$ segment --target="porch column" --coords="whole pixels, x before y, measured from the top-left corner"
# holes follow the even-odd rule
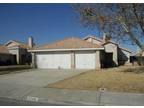
[[[36,68],[36,62],[35,57],[35,53],[31,53],[32,57],[32,63],[31,64],[32,68]]]
[[[95,54],[95,69],[100,69],[101,68],[100,57],[100,51],[96,51]]]
[[[20,63],[20,54],[18,54],[20,53],[16,54],[16,59],[18,66]]]
[[[71,69],[75,69],[75,54],[73,50],[71,53]]]

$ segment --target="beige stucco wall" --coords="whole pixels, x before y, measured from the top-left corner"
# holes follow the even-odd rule
[[[113,60],[116,65],[118,65],[118,55],[117,51],[118,51],[117,45],[116,45],[112,43],[108,43],[104,45],[105,51],[105,52],[109,53],[113,53]]]
[[[16,60],[17,64],[20,64],[20,59],[19,55],[20,55],[19,51],[19,47],[16,47],[16,45],[19,45],[15,42],[11,42],[7,45],[9,52],[10,53],[16,55]]]
[[[20,62],[19,55],[19,51],[18,47],[14,47],[14,48],[7,49],[10,51],[8,52],[14,55],[16,55],[16,61],[18,65]]]

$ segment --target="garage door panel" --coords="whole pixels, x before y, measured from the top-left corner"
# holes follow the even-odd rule
[[[70,56],[71,58],[70,54],[65,53],[61,53],[59,54],[38,54],[36,55],[37,59],[37,67],[39,68],[43,68],[56,69],[61,68],[65,69],[69,69],[71,66],[71,60]]]
[[[80,53],[76,53],[75,55],[76,59],[75,57],[76,64],[76,68],[79,69],[95,69],[95,53],[93,52],[82,52]]]

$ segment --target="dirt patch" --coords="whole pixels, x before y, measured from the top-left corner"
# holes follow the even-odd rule
[[[137,67],[125,66],[123,67],[107,69],[104,69],[95,71],[91,71],[75,76],[68,79],[63,80],[55,83],[53,84],[48,85],[47,87],[66,89],[74,89],[91,90],[99,90],[100,88],[104,88],[108,91],[128,92],[135,92],[144,93],[144,76],[143,71],[144,73],[144,67]]]

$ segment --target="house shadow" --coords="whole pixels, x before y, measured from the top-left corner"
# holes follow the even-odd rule
[[[126,55],[126,54],[122,52],[123,51],[119,49],[118,52],[118,64],[119,66],[124,65],[125,65],[125,64],[129,59]]]
[[[110,53],[102,52],[101,57],[101,68],[110,68],[118,66],[117,65],[113,60],[113,53]]]

